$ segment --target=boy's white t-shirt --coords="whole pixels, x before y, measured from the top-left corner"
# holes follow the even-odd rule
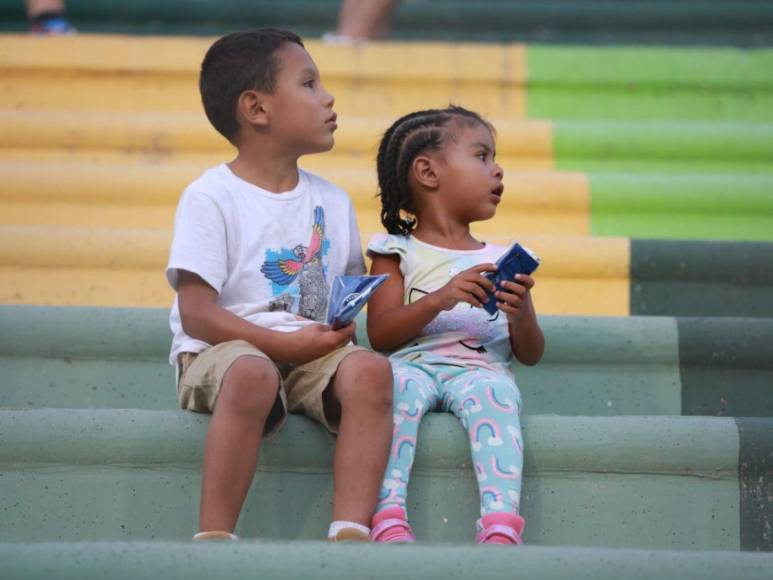
[[[293,190],[277,194],[262,189],[236,176],[225,163],[209,170],[188,186],[182,195],[177,208],[174,233],[166,275],[171,286],[177,291],[178,270],[187,270],[198,275],[218,292],[218,305],[254,324],[273,330],[292,332],[313,321],[324,322],[331,283],[335,275],[359,275],[366,271],[352,202],[344,191],[318,176],[299,170],[299,182]],[[176,296],[170,315],[170,325],[174,335],[170,355],[170,364],[175,365],[179,352],[201,352],[210,345],[187,335],[183,330]]]

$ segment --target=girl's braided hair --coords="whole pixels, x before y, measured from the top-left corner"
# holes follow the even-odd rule
[[[401,211],[414,212],[408,177],[413,160],[421,153],[428,150],[440,151],[451,134],[448,125],[452,119],[479,123],[493,131],[493,127],[477,113],[458,106],[450,106],[444,109],[429,109],[407,114],[396,121],[384,134],[381,140],[377,157],[377,167],[379,191],[382,206],[381,215],[381,222],[390,234],[409,235],[416,225],[415,219],[404,219],[401,215]]]

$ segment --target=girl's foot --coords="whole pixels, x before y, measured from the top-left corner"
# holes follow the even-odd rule
[[[476,525],[478,531],[476,539],[478,544],[501,544],[518,545],[522,543],[521,534],[525,526],[525,522],[523,518],[517,515],[509,513],[493,513],[482,517]]]
[[[414,535],[410,525],[407,521],[406,513],[404,509],[399,507],[392,507],[380,511],[375,514],[372,519],[372,528],[370,536],[372,541],[382,543],[411,543],[415,541]]]

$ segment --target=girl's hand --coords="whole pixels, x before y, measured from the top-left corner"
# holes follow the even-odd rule
[[[488,298],[485,292],[494,290],[494,284],[482,275],[485,272],[493,272],[497,269],[494,264],[488,263],[475,266],[458,274],[443,287],[429,295],[439,310],[447,311],[452,309],[460,302],[465,302],[475,307],[481,307]]]
[[[535,285],[534,279],[529,276],[524,274],[517,274],[514,281],[506,281],[502,283],[503,290],[496,293],[497,305],[499,309],[507,315],[508,319],[511,323],[516,323],[523,317],[524,313],[532,313],[530,289]]]

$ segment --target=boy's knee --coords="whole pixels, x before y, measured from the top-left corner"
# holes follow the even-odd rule
[[[233,363],[224,376],[218,398],[218,405],[225,404],[239,411],[255,413],[259,415],[269,413],[273,405],[279,390],[279,381],[278,374],[273,364],[268,360],[252,356],[242,356]]]
[[[358,404],[382,406],[390,411],[392,407],[393,389],[392,370],[389,361],[384,357],[374,353],[360,351],[351,354],[342,361],[339,376],[340,380],[337,385],[338,397],[342,404]]]

